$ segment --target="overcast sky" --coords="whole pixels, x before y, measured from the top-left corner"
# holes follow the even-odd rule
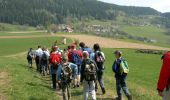
[[[98,0],[100,1],[109,2],[107,3],[112,3],[120,5],[134,6],[138,6],[151,7],[159,11],[164,12],[170,12],[170,0]]]

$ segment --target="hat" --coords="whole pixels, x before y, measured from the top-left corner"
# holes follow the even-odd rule
[[[118,50],[117,50],[113,53],[116,54],[122,55],[122,52]]]

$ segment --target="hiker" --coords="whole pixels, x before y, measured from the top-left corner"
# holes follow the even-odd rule
[[[50,68],[50,72],[52,79],[52,84],[53,90],[56,90],[57,86],[56,88],[57,76],[56,78],[57,74],[57,70],[59,66],[60,68],[61,64],[61,56],[62,55],[58,54],[57,49],[58,51],[58,47],[54,46],[53,45],[52,50],[50,54],[50,63],[51,67]]]
[[[41,61],[41,73],[45,76],[47,73],[48,75],[49,65],[49,59],[50,55],[48,50],[46,50],[48,49],[44,47],[42,48],[43,52],[41,59],[40,63]]]
[[[32,67],[33,62],[32,64],[32,62],[34,57],[34,53],[32,48],[30,48],[27,54],[27,57],[28,65],[31,69]]]
[[[68,65],[72,70],[72,74],[73,84],[73,88],[75,88],[77,84],[77,81],[78,69],[77,65],[70,62],[66,62],[68,61],[67,58],[64,58],[63,61],[63,65]]]
[[[67,44],[67,40],[66,37],[63,37],[62,43],[65,45]]]
[[[159,96],[163,97],[162,98],[162,100],[170,100],[170,51],[168,52],[166,52],[162,58],[163,62],[162,67],[160,73],[159,79],[157,84],[157,88]]]
[[[97,75],[97,79],[101,88],[103,94],[107,93],[106,92],[104,84],[103,75],[104,75],[104,71],[105,67],[104,69],[105,56],[103,52],[102,52],[99,44],[97,42],[96,45],[95,43],[93,47],[94,49],[94,57],[93,58],[97,65],[98,69]],[[96,93],[98,89],[97,83],[96,81]]]
[[[116,51],[114,52],[116,59],[113,64],[112,69],[115,74],[116,82],[116,88],[117,94],[118,96],[114,99],[117,100],[122,100],[122,99],[121,88],[127,97],[129,99],[127,100],[132,100],[132,97],[126,84],[126,81],[127,75],[129,71],[128,65],[126,60],[123,58],[122,57],[122,52],[120,51]]]
[[[42,48],[41,50],[41,46],[38,46],[38,48],[35,52],[35,60],[38,73],[39,72],[41,72],[40,66],[41,67],[40,63],[41,57],[43,53]]]
[[[77,81],[77,87],[81,86],[80,85],[80,73],[82,61],[82,52],[80,50],[76,50],[76,45],[72,44],[71,46],[71,50],[68,54],[68,61],[73,63],[77,65],[78,66],[78,70]]]
[[[81,42],[79,43],[80,49],[83,53],[83,51],[87,51],[89,54],[90,56],[92,52],[92,49],[86,46],[84,42]]]
[[[96,73],[97,75],[97,70],[98,70],[97,66],[95,62],[89,58],[89,55],[87,51],[84,51],[83,54],[82,68],[81,71],[81,83],[83,84],[84,100],[88,100],[89,92],[92,96],[92,100],[96,100],[96,96],[95,85],[95,81],[97,76]]]
[[[77,75],[78,70],[77,65],[70,62],[67,62],[67,58],[63,58],[62,63],[63,61],[62,66],[62,68],[57,72],[58,76],[58,79],[60,83],[63,95],[63,100],[68,100],[72,97],[71,96],[69,89],[70,84],[72,81],[73,79],[74,84],[73,82],[73,87],[77,86],[76,85]]]

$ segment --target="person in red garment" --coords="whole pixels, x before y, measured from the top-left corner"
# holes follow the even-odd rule
[[[56,90],[56,85],[57,79],[56,81],[57,76],[56,78],[58,66],[59,68],[61,65],[61,56],[57,51],[58,47],[54,46],[53,45],[52,50],[50,54],[50,65],[51,63],[50,71],[52,79],[53,90]]]
[[[71,49],[68,54],[68,61],[73,63],[77,65],[78,67],[78,68],[77,82],[76,82],[77,84],[78,85],[73,87],[79,87],[80,83],[80,75],[82,60],[82,51],[81,50],[77,50],[76,47],[76,46],[77,45],[73,44],[71,45]]]
[[[170,51],[166,53],[165,53],[162,58],[163,62],[159,78],[157,85],[158,94],[162,97],[162,100],[170,100]]]

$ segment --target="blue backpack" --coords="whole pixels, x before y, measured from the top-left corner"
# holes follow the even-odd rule
[[[72,62],[73,63],[80,66],[81,64],[82,66],[82,60],[80,56],[79,57],[77,50],[75,53],[74,51],[71,58]]]

